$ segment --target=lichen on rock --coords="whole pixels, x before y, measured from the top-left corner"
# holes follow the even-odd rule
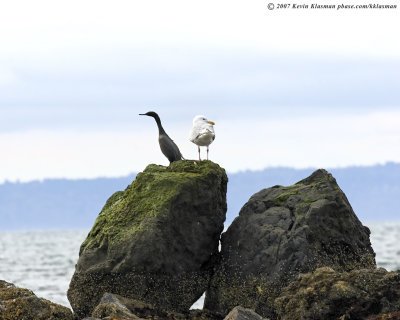
[[[210,161],[199,162],[186,160],[174,162],[167,167],[156,165],[150,165],[122,192],[115,193],[109,198],[80,249],[80,255],[68,293],[68,298],[75,312],[81,317],[90,315],[104,293],[109,292],[150,303],[157,308],[180,312],[187,311],[206,289],[210,276],[212,262],[218,251],[219,240],[225,218],[226,204],[227,177],[224,169]]]

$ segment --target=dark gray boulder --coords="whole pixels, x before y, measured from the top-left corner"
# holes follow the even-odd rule
[[[167,167],[150,165],[143,172],[138,174],[135,180],[125,191],[116,193],[110,197],[98,217],[92,229],[81,246],[79,258],[68,292],[68,298],[75,313],[80,317],[89,316],[105,292],[113,293],[152,304],[157,309],[186,312],[190,307],[206,290],[211,274],[214,256],[218,253],[219,240],[225,218],[226,204],[227,176],[224,169],[210,161],[195,162],[187,160],[174,162]]]
[[[309,177],[289,187],[277,186],[262,190],[251,197],[227,231],[222,235],[220,260],[216,267],[210,286],[206,293],[205,309],[226,314],[237,305],[253,309],[263,316],[275,317],[274,300],[285,286],[300,273],[310,272],[320,267],[328,266],[340,272],[363,268],[376,268],[374,253],[369,240],[370,229],[363,226],[354,213],[345,195],[341,190],[332,176],[326,170],[317,170]]]

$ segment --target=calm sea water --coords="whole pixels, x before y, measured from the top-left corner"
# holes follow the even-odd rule
[[[87,234],[88,230],[69,230],[65,231],[21,232],[0,232],[0,279],[13,283],[19,286],[33,290],[36,295],[66,306],[70,307],[66,294],[78,256],[79,248]],[[395,223],[372,223],[366,224],[371,230],[371,241],[376,254],[376,260],[379,267],[383,267],[388,270],[400,270],[400,222]],[[202,298],[193,307],[202,308]]]

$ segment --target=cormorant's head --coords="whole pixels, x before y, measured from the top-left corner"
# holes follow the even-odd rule
[[[144,114],[138,114],[140,115],[144,115],[149,116],[155,118],[159,117],[157,113],[153,111],[150,111]]]

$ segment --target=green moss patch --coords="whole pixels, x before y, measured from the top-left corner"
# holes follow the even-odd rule
[[[88,236],[81,246],[81,252],[87,248],[95,248],[100,246],[104,242],[110,244],[121,241],[132,236],[139,231],[145,229],[145,226],[152,223],[154,216],[159,218],[168,213],[171,202],[174,198],[179,195],[184,188],[191,184],[195,184],[198,179],[203,179],[212,175],[221,175],[221,169],[218,165],[210,161],[203,161],[199,162],[195,161],[186,160],[182,161],[174,162],[168,167],[152,164],[148,165],[144,171],[138,174],[135,180],[127,187],[125,191],[119,191],[113,194],[108,200],[97,218],[93,227]]]

